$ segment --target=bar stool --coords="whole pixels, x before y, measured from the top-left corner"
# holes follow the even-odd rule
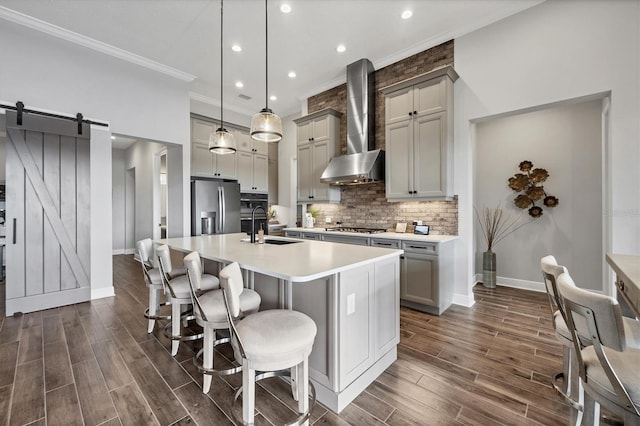
[[[563,370],[553,376],[551,384],[558,393],[569,403],[576,409],[581,409],[580,405],[577,401],[576,395],[579,378],[576,369],[577,367],[572,360],[573,338],[566,324],[566,315],[559,300],[556,282],[557,277],[563,273],[568,272],[564,266],[558,265],[554,256],[549,255],[542,258],[540,264],[551,311],[553,325],[557,338],[563,345]],[[589,335],[583,323],[579,324],[580,334],[584,339],[585,344],[591,344],[588,340]],[[560,380],[564,380],[562,384],[558,384]]]
[[[149,298],[148,307],[145,311],[144,315],[148,320],[148,333],[152,332],[154,328],[156,320],[167,320],[172,317],[169,315],[159,315],[158,312],[162,306],[166,306],[170,304],[169,302],[160,303],[161,297],[161,291],[163,291],[163,284],[160,270],[152,266],[151,259],[151,254],[153,250],[152,239],[148,238],[136,242],[136,247],[142,268],[146,285],[149,290]]]
[[[196,321],[203,329],[204,339],[202,349],[194,355],[193,361],[199,372],[203,373],[203,393],[209,393],[213,374],[220,375],[229,375],[241,371],[241,366],[222,370],[213,368],[214,350],[218,345],[230,342],[230,337],[222,337],[217,339],[216,330],[228,329],[228,325],[226,307],[222,290],[215,290],[204,293],[199,291],[202,274],[202,266],[199,254],[191,251],[184,259],[184,264],[190,284],[193,301],[193,309]],[[240,308],[242,317],[259,311],[261,299],[258,293],[243,287],[239,298]]]
[[[242,365],[243,386],[236,393],[234,405],[242,394],[243,424],[254,424],[255,383],[264,378],[278,376],[287,376],[291,378],[292,392],[294,397],[298,402],[298,410],[300,414],[291,424],[301,424],[307,422],[315,402],[315,389],[308,379],[308,357],[312,350],[317,330],[316,323],[304,313],[283,309],[260,311],[237,321],[241,311],[239,295],[243,292],[243,280],[239,266],[235,261],[220,271],[219,275],[226,305],[229,328],[236,361]]]
[[[625,425],[640,425],[640,349],[627,346],[629,339],[618,301],[608,296],[587,291],[577,287],[568,273],[563,273],[557,279],[557,286],[567,317],[567,322],[573,338],[574,349],[579,369],[580,383],[578,397],[584,408],[584,414],[580,413],[578,420],[589,426],[599,424],[601,405],[623,418]],[[581,345],[581,339],[576,326],[578,317],[587,324],[592,345],[588,346]]]
[[[172,306],[171,322],[165,326],[164,333],[166,337],[172,340],[171,352],[172,356],[176,355],[178,351],[180,341],[191,341],[200,339],[204,336],[202,333],[187,335],[182,333],[181,326],[181,318],[185,328],[188,324],[189,320],[195,319],[190,308],[192,303],[190,284],[188,277],[184,275],[173,278],[166,271],[167,265],[170,269],[170,254],[168,246],[162,245],[156,248],[156,252],[158,257],[161,274],[165,288],[165,294],[168,294],[169,301]],[[199,282],[200,286],[197,290],[204,292],[210,290],[219,289],[219,279],[212,275],[206,274],[202,274]]]

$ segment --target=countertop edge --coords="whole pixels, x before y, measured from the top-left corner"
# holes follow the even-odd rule
[[[308,232],[326,234],[335,234],[339,235],[386,239],[412,241],[417,241],[437,243],[447,243],[455,240],[459,238],[459,236],[445,235],[422,235],[406,233],[402,233],[388,232],[368,234],[364,233],[348,232],[342,232],[326,231],[325,228],[304,228],[296,227],[292,228],[284,228],[283,231]]]

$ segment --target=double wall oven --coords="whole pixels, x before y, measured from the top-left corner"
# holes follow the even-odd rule
[[[251,225],[252,213],[255,207],[260,206],[265,210],[258,209],[255,214],[255,233],[262,227],[265,235],[268,234],[268,216],[266,212],[268,212],[268,194],[241,193],[240,198],[240,202],[241,206],[240,210],[241,226],[241,231],[250,235],[251,229]]]

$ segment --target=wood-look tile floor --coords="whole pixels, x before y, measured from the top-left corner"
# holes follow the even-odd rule
[[[208,395],[203,395],[200,388],[201,378],[192,364],[193,348],[183,344],[175,359],[168,352],[170,343],[159,330],[147,335],[144,315],[148,296],[139,265],[131,256],[121,255],[113,257],[115,297],[12,317],[4,317],[4,286],[0,286],[0,425],[188,425],[232,425],[231,406],[234,390],[241,383],[238,376],[214,377],[212,389]],[[311,422],[317,425],[551,425],[568,423],[569,408],[549,385],[550,377],[561,368],[561,347],[555,339],[545,294],[500,287],[491,291],[479,285],[474,288],[476,303],[471,309],[453,305],[440,317],[402,308],[401,313],[401,343],[398,349],[398,360],[338,416],[319,404],[313,410]],[[281,424],[295,416],[287,386],[277,379],[269,379],[257,391],[257,425]],[[216,358],[216,362],[225,363],[224,353]]]

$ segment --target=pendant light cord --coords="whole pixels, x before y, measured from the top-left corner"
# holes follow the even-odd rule
[[[223,110],[224,112],[223,103],[223,76],[224,71],[223,38],[223,8],[224,0],[221,0],[221,9],[220,18],[221,16],[220,23],[221,21],[220,29],[221,37],[220,44],[221,50],[220,54],[221,66],[220,88],[221,96],[221,111],[220,128],[223,129],[224,127]]]
[[[268,109],[268,0],[265,0],[265,109]]]

